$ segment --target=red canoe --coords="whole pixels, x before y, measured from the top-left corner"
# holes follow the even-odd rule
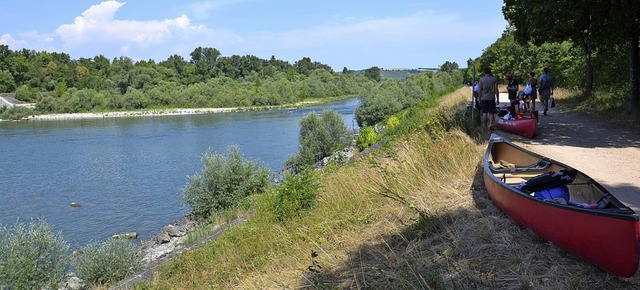
[[[526,116],[521,119],[505,120],[499,115],[501,114],[496,114],[495,121],[496,126],[500,129],[504,131],[514,133],[523,136],[527,138],[532,138],[536,134],[537,126],[538,121],[534,114]]]
[[[491,199],[501,210],[523,226],[529,228],[543,238],[563,249],[592,263],[613,275],[620,277],[629,277],[634,275],[638,269],[640,240],[640,227],[639,216],[631,209],[623,204],[601,185],[585,174],[559,162],[534,153],[512,143],[500,136],[492,133],[484,159],[484,183]],[[569,194],[568,199],[542,199],[535,197],[536,193],[520,189],[523,183],[545,172],[561,172],[561,170],[575,173],[575,179],[566,185]]]

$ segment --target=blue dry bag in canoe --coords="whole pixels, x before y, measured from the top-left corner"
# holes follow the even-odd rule
[[[546,189],[539,190],[534,193],[534,197],[544,200],[552,200],[557,198],[561,198],[565,200],[565,201],[569,201],[570,199],[569,191],[567,186],[565,185],[560,185],[562,186],[557,186]]]

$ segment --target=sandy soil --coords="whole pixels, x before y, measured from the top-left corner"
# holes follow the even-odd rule
[[[551,109],[545,117],[541,112],[536,137],[529,139],[511,134],[502,134],[516,143],[532,151],[564,163],[585,173],[604,186],[621,201],[638,213],[640,213],[640,133],[639,129],[624,128],[581,115],[559,104],[556,108]],[[501,96],[501,100],[507,100],[506,96]],[[561,104],[561,99],[556,102]]]

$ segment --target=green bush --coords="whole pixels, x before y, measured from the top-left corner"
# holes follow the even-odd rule
[[[383,120],[387,117],[401,110],[402,109],[402,105],[396,96],[390,95],[377,94],[367,97],[362,97],[360,106],[355,111],[355,115],[358,125],[362,127],[367,126],[372,126]]]
[[[351,136],[341,116],[336,111],[330,110],[325,110],[320,117],[316,112],[312,112],[303,117],[300,122],[300,142],[299,151],[296,157],[290,158],[287,162],[287,168],[293,168],[296,172],[305,167],[309,166],[322,159],[347,146],[351,141]]]
[[[313,171],[307,171],[294,175],[288,175],[277,188],[273,201],[272,207],[276,218],[279,221],[286,221],[287,219],[300,216],[302,211],[311,207],[315,200],[319,184]]]
[[[400,123],[400,122],[397,116],[394,115],[390,117],[389,118],[387,121],[387,126],[385,126],[389,129],[392,129],[399,125]]]
[[[201,173],[189,177],[188,183],[183,190],[184,199],[185,203],[191,206],[191,213],[196,219],[201,220],[207,219],[215,212],[236,205],[241,199],[252,194],[263,193],[269,184],[269,180],[270,172],[268,167],[256,161],[245,161],[237,145],[228,147],[228,158],[210,151],[206,151],[202,159],[204,167]]]
[[[4,107],[0,107],[0,120],[20,120],[27,117],[38,114],[37,112],[30,108],[24,107],[16,107],[10,108]]]
[[[363,150],[375,144],[377,140],[377,135],[372,126],[364,126],[366,127],[362,128],[359,134],[356,138],[356,146],[361,150]]]
[[[66,271],[69,267],[69,261],[67,257],[68,245],[63,239],[60,233],[54,234],[51,226],[42,220],[34,220],[27,224],[19,222],[10,227],[0,227],[0,289],[36,289],[51,288],[55,290],[64,277]]]
[[[89,244],[81,249],[74,259],[74,263],[78,277],[87,283],[94,285],[105,285],[119,281],[139,269],[142,265],[142,257],[138,255],[140,248],[134,241],[118,239],[114,239],[101,242],[94,242]]]

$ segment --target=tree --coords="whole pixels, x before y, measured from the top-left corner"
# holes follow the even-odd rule
[[[0,92],[12,92],[16,89],[16,85],[12,75],[11,74],[8,70],[0,70]]]
[[[365,69],[364,75],[368,78],[372,80],[377,81],[379,82],[381,79],[381,70],[379,67],[375,66],[372,67],[367,69]]]
[[[300,147],[298,155],[298,166],[311,165],[325,157],[329,156],[335,151],[345,147],[351,141],[350,136],[342,118],[338,113],[332,110],[325,110],[320,117],[317,113],[312,112],[303,117],[300,123]]]
[[[298,73],[308,76],[311,72],[313,69],[313,65],[310,58],[308,57],[304,57],[300,60],[294,63],[294,67],[296,67]]]
[[[585,60],[585,82],[584,86],[585,92],[589,95],[593,87],[593,66],[592,57],[597,45],[599,27],[606,17],[601,13],[605,0],[595,1],[577,0],[541,1],[515,0],[504,0],[503,13],[506,19],[516,27],[515,35],[517,40],[523,43],[530,41],[537,45],[549,42],[558,42],[570,39],[582,48]]]
[[[200,81],[214,76],[213,73],[216,67],[216,64],[221,54],[216,48],[207,48],[198,47],[190,54],[191,58],[191,62],[195,67],[195,73],[201,77]]]
[[[446,61],[445,63],[440,66],[440,71],[445,72],[452,72],[459,69],[459,65],[455,62]]]
[[[130,76],[129,75],[130,71],[134,68],[133,60],[128,57],[120,57],[114,59],[112,65],[113,70],[115,73],[112,77],[118,88],[121,94],[126,94],[127,90],[131,84]]]
[[[608,36],[620,36],[627,40],[625,44],[628,48],[630,84],[630,102],[631,106],[636,108],[640,107],[640,57],[639,48],[640,26],[640,2],[636,1],[615,0],[610,2],[612,7],[608,11],[610,16],[606,18],[612,22],[608,27]]]

